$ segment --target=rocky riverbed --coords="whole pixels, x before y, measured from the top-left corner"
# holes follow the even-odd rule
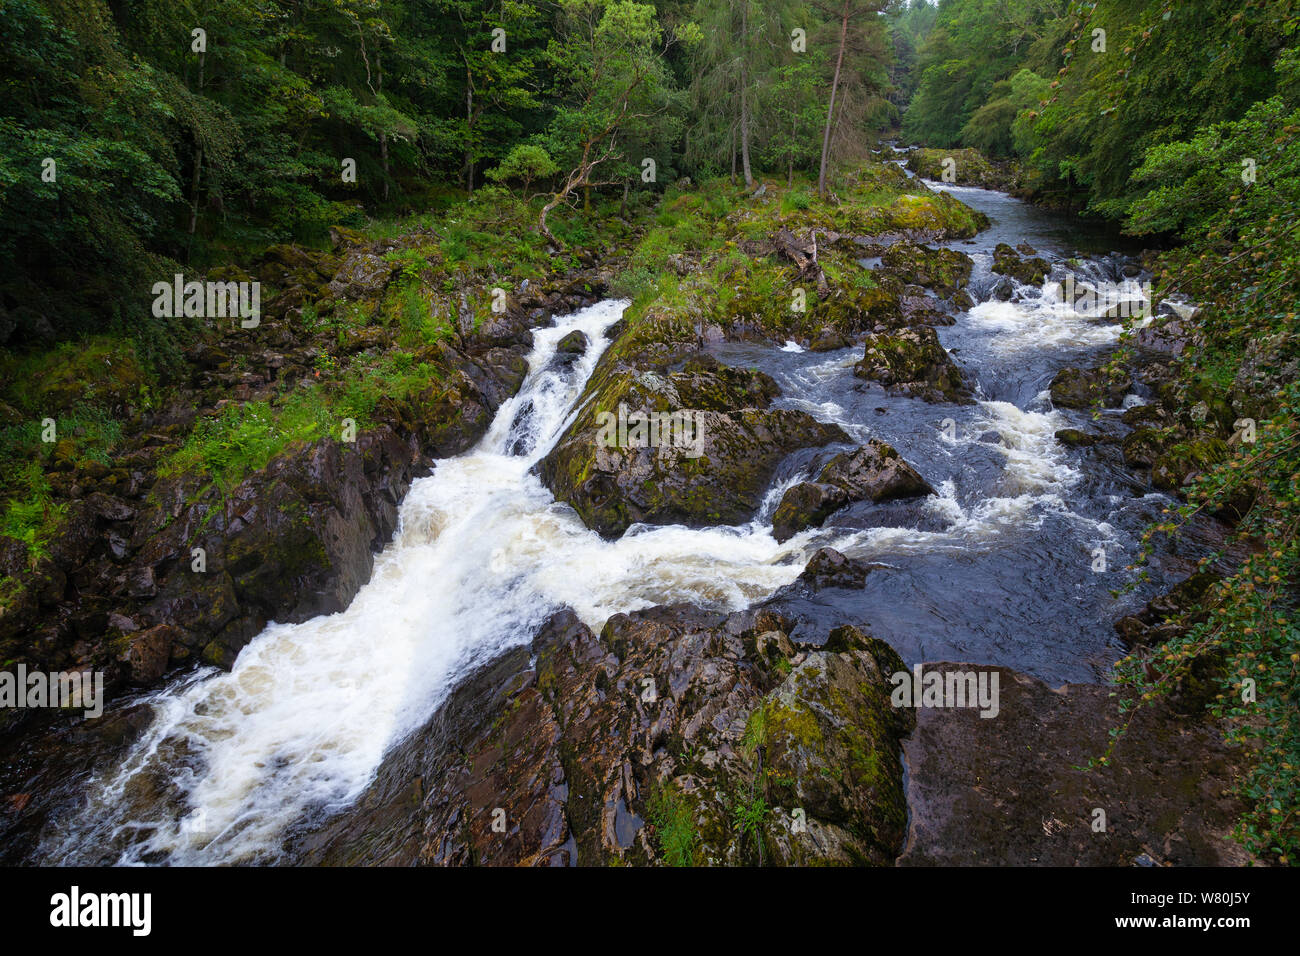
[[[1,636],[48,668],[105,667],[121,702],[100,722],[65,722],[10,738],[1,782],[7,862],[576,865],[637,864],[1242,863],[1226,834],[1238,808],[1226,795],[1240,761],[1194,707],[1148,711],[1106,767],[1083,772],[1116,716],[1104,682],[1108,663],[1163,620],[1154,589],[1117,603],[1088,566],[1096,546],[1130,554],[1142,526],[1213,450],[1232,407],[1212,410],[1174,445],[1143,441],[1142,423],[1159,419],[1162,360],[1178,343],[1152,337],[1119,379],[1099,371],[1120,331],[1107,315],[1082,315],[1058,297],[1068,251],[1025,223],[1017,246],[1004,242],[1007,197],[930,193],[891,164],[872,176],[904,190],[889,214],[795,221],[734,243],[751,285],[704,315],[705,285],[674,307],[597,300],[610,275],[593,267],[545,290],[518,290],[502,318],[429,349],[437,383],[379,408],[378,423],[349,444],[328,438],[298,446],[231,489],[202,489],[201,475],[142,478],[188,415],[183,402],[152,418],[104,476],[67,472],[74,515],[64,542],[37,569],[42,584],[4,615]],[[277,310],[285,323],[322,281],[335,298],[376,296],[388,279],[382,252],[342,235],[327,258],[278,249],[264,263],[284,289]],[[998,674],[1002,697],[993,720],[975,710],[896,706],[894,677],[916,668]],[[608,447],[598,440],[601,413],[696,414],[698,444]],[[306,375],[305,353],[271,320],[278,351],[240,376],[249,398],[278,377]],[[762,268],[815,295],[812,313],[793,312],[753,292]],[[214,341],[195,354],[194,403],[227,369],[232,344]],[[1093,280],[1141,275],[1136,258],[1086,259]],[[1200,551],[1159,556],[1171,579],[1185,576]],[[189,556],[199,546],[208,562],[196,585]],[[711,265],[683,258],[686,282]]]

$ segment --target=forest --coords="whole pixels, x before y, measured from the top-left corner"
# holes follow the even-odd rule
[[[1016,198],[1144,247],[1158,295],[1195,302],[1194,342],[1157,390],[1168,413],[1164,449],[1191,475],[1131,557],[1129,590],[1150,582],[1147,555],[1209,514],[1232,524],[1231,543],[1200,561],[1217,579],[1113,669],[1124,698],[1112,746],[1142,707],[1211,683],[1207,706],[1255,754],[1242,782],[1238,838],[1259,860],[1292,865],[1300,848],[1300,627],[1295,617],[1300,577],[1300,238],[1300,10],[1294,0],[138,0],[0,0],[0,537],[11,550],[0,568],[0,601],[22,606],[23,577],[57,557],[69,506],[58,490],[59,457],[113,468],[128,436],[159,428],[157,413],[197,378],[195,355],[214,348],[209,328],[180,308],[155,309],[155,286],[177,277],[242,280],[277,262],[265,303],[304,250],[320,256],[344,242],[422,235],[421,246],[387,246],[394,283],[353,313],[301,280],[302,300],[279,305],[325,341],[308,370],[313,386],[238,409],[225,403],[169,434],[160,477],[202,465],[224,497],[296,440],[316,438],[344,414],[366,427],[386,401],[415,393],[462,331],[491,320],[493,288],[515,289],[608,260],[617,275],[609,286],[640,315],[693,303],[682,274],[703,261],[719,289],[737,281],[722,260],[758,237],[740,230],[725,250],[710,237],[770,189],[785,215],[818,215],[844,233],[837,208],[895,200],[891,181],[859,172],[892,143],[989,171]],[[380,313],[391,314],[396,336],[367,369],[348,366]],[[28,660],[27,635],[0,616],[0,659]],[[1107,373],[1119,377],[1139,345],[1130,329],[1109,358]],[[86,369],[89,359],[117,362],[100,401]],[[71,449],[41,438],[46,418],[75,439]],[[821,281],[867,295],[828,266]],[[1228,441],[1248,418],[1259,439]],[[776,295],[754,284],[736,297]]]

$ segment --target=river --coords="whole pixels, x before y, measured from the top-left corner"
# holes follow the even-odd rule
[[[720,361],[762,367],[782,386],[780,403],[842,425],[856,440],[875,436],[895,446],[939,492],[923,500],[879,507],[857,505],[780,545],[771,536],[771,515],[785,488],[807,476],[809,453],[785,461],[757,518],[740,528],[635,527],[612,543],[587,530],[567,505],[557,503],[531,470],[564,430],[625,302],[605,301],[536,331],[528,378],[476,447],[415,482],[402,506],[397,535],[375,562],[373,577],[345,611],[294,625],[272,623],[244,649],[230,673],[204,668],[128,705],[152,713],[148,726],[108,772],[83,771],[63,809],[50,817],[30,860],[50,864],[213,864],[290,862],[281,847],[288,828],[345,809],[368,785],[388,748],[424,723],[463,676],[509,647],[527,643],[550,613],[567,604],[595,629],[611,614],[680,600],[730,610],[774,598],[810,621],[856,624],[893,644],[908,662],[954,660],[1011,666],[1052,682],[1101,680],[1121,650],[1111,623],[1140,603],[1140,595],[1113,598],[1142,529],[1167,502],[1120,467],[1116,451],[1070,450],[1053,433],[1065,427],[1116,428],[1116,412],[1093,424],[1086,413],[1053,409],[1046,388],[1058,368],[1092,363],[1119,336],[1119,326],[1076,311],[1043,290],[1023,286],[1005,303],[993,296],[992,249],[996,242],[1029,243],[1057,266],[1078,255],[1077,274],[1118,281],[1124,260],[1049,214],[993,191],[944,186],[995,222],[975,240],[948,244],[974,257],[973,306],[938,334],[976,389],[977,404],[947,407],[889,395],[851,375],[862,346],[828,354],[735,343],[712,347]],[[815,549],[826,546],[882,564],[860,592],[833,589],[810,596],[789,587]],[[556,361],[557,342],[580,329],[592,344],[575,364]],[[1097,549],[1104,549],[1107,571],[1093,571]]]

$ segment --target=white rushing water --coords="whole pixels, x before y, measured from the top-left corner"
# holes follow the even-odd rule
[[[1064,498],[1080,475],[1053,435],[1067,420],[1044,403],[1030,411],[1004,401],[981,401],[957,439],[936,434],[934,454],[957,459],[987,429],[1002,437],[992,453],[1003,457],[995,485],[961,501],[952,479],[936,479],[937,494],[922,503],[944,528],[926,531],[903,527],[810,529],[779,545],[771,535],[771,514],[785,489],[806,475],[785,476],[774,484],[754,521],[736,528],[635,527],[612,543],[591,532],[530,473],[576,415],[575,402],[607,344],[605,334],[627,303],[604,301],[536,332],[528,377],[517,395],[503,404],[482,442],[414,483],[401,508],[398,534],[376,559],[372,577],[345,611],[296,624],[271,624],[243,650],[230,674],[207,668],[149,698],[156,718],[112,775],[91,781],[88,804],[46,838],[41,856],[52,863],[100,861],[107,847],[118,861],[193,864],[273,861],[288,827],[316,808],[344,806],[366,789],[388,747],[424,723],[463,676],[508,648],[528,642],[550,613],[567,604],[594,628],[614,614],[681,600],[730,610],[748,606],[796,579],[812,550],[829,545],[854,556],[882,559],[909,552],[955,552],[1035,524],[1044,512],[1067,513]],[[1041,295],[1024,302],[981,302],[959,322],[988,339],[987,357],[1015,362],[1032,348],[1094,345],[1113,340],[1119,330]],[[872,429],[835,400],[851,380],[844,357],[808,357],[783,401],[866,440]],[[591,342],[586,353],[568,367],[554,361],[557,342],[576,329]],[[793,342],[783,350],[792,362],[804,358]]]
[[[296,624],[271,624],[243,650],[229,674],[208,668],[150,698],[157,717],[116,774],[98,782],[77,826],[46,846],[50,862],[74,862],[120,843],[122,863],[164,858],[178,864],[253,861],[272,855],[285,828],[311,807],[347,804],[366,787],[388,746],[423,723],[462,676],[509,647],[528,641],[551,612],[566,604],[596,627],[611,614],[683,599],[738,609],[793,580],[802,566],[776,563],[797,548],[779,546],[760,522],[741,529],[648,528],[609,543],[585,528],[568,506],[559,504],[530,470],[562,434],[583,385],[607,344],[603,333],[621,315],[625,302],[604,302],[536,332],[528,377],[517,395],[503,404],[483,441],[468,454],[438,462],[434,474],[415,482],[403,504],[396,538],[376,559],[372,577],[345,611]],[[551,363],[559,339],[577,328],[586,334],[592,347],[570,368]],[[157,786],[179,790],[182,813],[141,797]]]

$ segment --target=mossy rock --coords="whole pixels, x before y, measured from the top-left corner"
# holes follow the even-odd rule
[[[882,258],[883,266],[905,281],[931,289],[943,296],[950,296],[968,284],[973,266],[972,259],[956,250],[931,248],[918,243],[898,242],[888,247]]]
[[[833,485],[814,482],[800,482],[786,491],[773,516],[773,534],[778,542],[784,542],[799,532],[809,527],[819,527],[831,514],[848,503],[848,497],[843,490]]]
[[[1005,243],[999,243],[995,248],[992,269],[995,273],[1008,276],[1023,284],[1030,285],[1042,285],[1051,270],[1050,263],[1039,257],[1022,258],[1018,251]]]
[[[1009,189],[1013,185],[1015,177],[1012,169],[995,166],[977,150],[970,148],[953,149],[931,148],[919,148],[907,152],[907,167],[920,176],[933,181],[944,181],[945,173],[950,169],[955,184],[994,189]]]
[[[1057,430],[1053,435],[1059,443],[1067,447],[1087,447],[1097,443],[1099,436],[1077,429],[1068,428]]]
[[[1125,463],[1132,467],[1151,467],[1160,456],[1168,442],[1168,438],[1163,430],[1150,427],[1143,427],[1135,430],[1124,438],[1121,446]]]
[[[23,360],[13,371],[14,378],[8,385],[9,392],[19,406],[40,417],[55,417],[83,406],[105,409],[114,416],[122,416],[133,408],[150,381],[131,342],[112,336],[97,336],[76,344],[66,344]]]
[[[588,527],[608,537],[617,537],[633,523],[708,525],[738,523],[752,518],[777,465],[790,451],[849,440],[840,427],[821,423],[801,411],[768,408],[778,391],[770,377],[756,370],[728,368],[705,356],[696,357],[675,373],[624,366],[607,349],[581,400],[583,411],[539,465],[540,476],[557,498],[572,505]],[[663,424],[673,414],[680,416],[665,434],[636,425],[644,414]],[[617,425],[620,413],[625,424],[621,431]]]
[[[1219,437],[1210,437],[1180,443],[1173,446],[1158,457],[1152,464],[1152,482],[1157,487],[1169,491],[1180,491],[1188,480],[1227,460],[1229,453],[1227,443]]]
[[[863,359],[855,367],[855,375],[878,382],[890,391],[917,397],[926,401],[973,405],[973,395],[963,376],[939,341],[933,328],[922,326],[889,333],[877,334],[868,338]]]
[[[1114,407],[1119,404],[1132,384],[1127,374],[1115,380],[1099,369],[1087,370],[1066,366],[1054,376],[1050,386],[1052,403],[1059,408],[1090,409],[1099,401],[1106,407]]]

